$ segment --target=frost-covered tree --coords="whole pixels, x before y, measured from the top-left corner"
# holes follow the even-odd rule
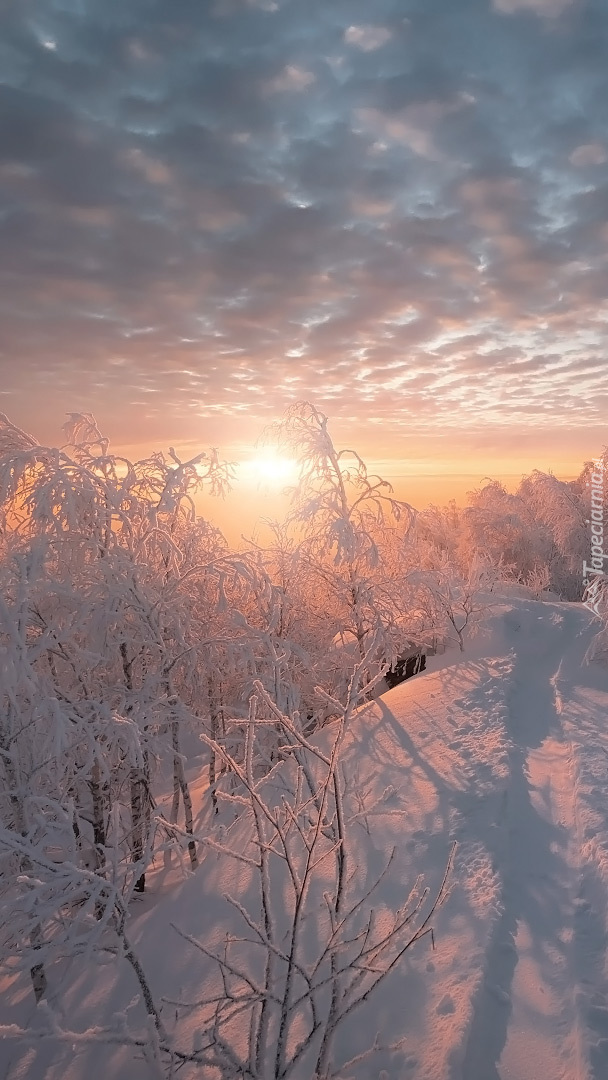
[[[127,898],[132,888],[144,889],[144,872],[153,852],[155,825],[151,785],[155,762],[173,760],[174,802],[183,801],[186,831],[192,834],[192,806],[185,775],[181,739],[184,722],[196,726],[200,704],[192,694],[193,655],[199,651],[201,616],[193,619],[186,570],[192,575],[194,557],[205,560],[196,569],[198,584],[206,576],[221,581],[225,556],[211,530],[196,533],[192,495],[205,482],[216,492],[230,475],[214,454],[181,462],[174,451],[135,463],[111,455],[91,416],[73,415],[65,430],[70,443],[62,449],[44,447],[0,416],[0,513],[4,529],[1,566],[0,662],[4,673],[0,766],[2,851],[15,872],[5,878],[4,913],[7,921],[25,905],[31,914],[21,936],[24,957],[34,948],[46,956],[57,937],[57,925],[70,926],[70,910],[59,893],[39,904],[40,861],[50,843],[61,865],[69,863],[72,882],[94,881],[94,917],[102,923],[117,896]],[[44,992],[44,968],[30,957],[35,996]],[[196,865],[196,846],[191,839],[188,846],[192,866]]]
[[[564,599],[580,600],[582,584],[581,570],[583,561],[591,546],[584,500],[580,494],[584,484],[564,482],[549,474],[535,470],[528,476],[523,478],[515,493],[511,494],[497,481],[490,481],[469,496],[470,504],[463,512],[459,556],[462,566],[470,561],[475,552],[480,551],[505,573],[523,584],[548,579],[548,586]]]
[[[465,635],[473,636],[479,628],[484,616],[492,606],[491,593],[497,581],[497,574],[488,559],[478,555],[473,558],[465,573],[461,573],[445,555],[440,555],[432,569],[413,572],[410,577],[416,595],[414,610],[419,620],[417,636],[421,638],[432,636],[445,644],[458,646],[461,652],[465,649]]]
[[[450,856],[443,881],[434,899],[417,881],[398,909],[379,917],[373,906],[380,883],[390,874],[394,851],[379,874],[363,884],[354,864],[349,836],[354,812],[339,765],[344,737],[371,657],[364,656],[355,668],[346,702],[332,702],[338,718],[323,742],[307,740],[258,683],[251,701],[243,765],[227,756],[227,764],[238,779],[238,788],[222,797],[228,805],[236,803],[244,809],[239,838],[231,845],[229,837],[213,848],[238,865],[245,862],[259,882],[257,906],[245,906],[237,895],[226,897],[241,922],[241,934],[229,934],[223,948],[216,950],[187,935],[190,944],[218,967],[220,992],[211,991],[195,1004],[209,1024],[196,1057],[201,1064],[208,1062],[221,1078],[249,1075],[254,1080],[309,1075],[324,1078],[344,1076],[356,1062],[338,1063],[335,1059],[335,1036],[347,1018],[357,1011],[397,968],[406,952],[431,931],[432,918],[447,896]],[[261,780],[254,774],[255,741],[259,734],[258,708],[269,723],[282,728],[282,741],[292,747],[290,757]],[[177,1012],[191,1013],[193,1003],[174,1002]],[[246,1037],[234,1040],[234,1018]],[[365,1057],[380,1049],[375,1044]]]
[[[517,493],[519,497],[532,513],[535,521],[548,533],[548,550],[543,564],[537,564],[536,570],[546,567],[550,587],[565,599],[578,600],[581,595],[581,567],[589,548],[589,530],[585,520],[584,507],[571,484],[557,479],[553,475],[534,470],[531,475],[522,480]]]
[[[341,1060],[336,1037],[347,1020],[362,1013],[375,993],[397,975],[406,954],[433,931],[433,918],[447,898],[453,851],[446,851],[447,868],[433,895],[419,878],[406,887],[396,866],[397,851],[387,851],[383,865],[370,874],[367,864],[358,865],[360,817],[374,814],[387,793],[375,801],[354,793],[340,765],[345,737],[369,659],[365,656],[354,673],[346,702],[332,702],[337,721],[315,742],[306,738],[258,683],[251,698],[242,759],[233,757],[221,741],[213,747],[223,759],[233,783],[220,785],[221,831],[200,838],[211,859],[223,867],[222,882],[235,881],[236,889],[223,884],[225,913],[230,930],[218,944],[173,927],[190,953],[190,965],[201,964],[200,992],[194,1001],[163,995],[164,1014],[150,987],[146,973],[125,933],[120,904],[116,904],[111,928],[122,944],[117,959],[128,961],[137,976],[149,1025],[143,1032],[127,1017],[105,1029],[76,1034],[52,1008],[50,1032],[55,1040],[120,1044],[144,1054],[160,1076],[185,1067],[190,1075],[229,1080],[285,1080],[311,1076],[329,1080],[348,1077],[356,1066],[379,1053],[400,1050],[399,1044],[383,1047],[375,1037],[367,1049],[349,1061]],[[282,729],[281,742],[291,747],[291,754],[262,777],[256,772],[256,742],[268,724]],[[32,1038],[31,1032],[12,1029],[11,1034],[22,1039]],[[396,889],[402,900],[387,904],[387,897]],[[245,879],[251,884],[245,891],[237,886]]]
[[[308,402],[293,406],[283,422],[270,428],[266,437],[288,451],[299,463],[299,482],[292,492],[292,507],[288,520],[300,535],[299,558],[308,567],[311,577],[318,579],[320,591],[325,598],[331,642],[322,641],[325,654],[336,644],[336,635],[351,637],[356,644],[355,664],[364,655],[369,655],[368,644],[373,637],[377,643],[377,652],[373,655],[368,675],[372,676],[395,659],[403,639],[390,594],[381,587],[381,536],[390,523],[401,523],[402,534],[406,535],[415,517],[412,506],[394,498],[392,485],[375,475],[371,475],[355,449],[336,449],[328,429],[328,418]],[[354,662],[349,650],[333,649],[333,660],[344,689]]]
[[[518,495],[510,494],[499,481],[490,481],[469,495],[469,504],[463,514],[463,531],[462,546],[467,562],[477,552],[483,552],[493,565],[500,566],[516,580],[520,580],[548,557],[550,545],[548,531],[535,520],[532,511]]]
[[[463,532],[463,511],[456,504],[454,500],[445,507],[433,505],[419,511],[416,517],[415,529],[417,545],[416,556],[419,561],[435,560],[440,556],[447,556],[452,564],[462,569],[468,558],[468,553],[461,551]]]

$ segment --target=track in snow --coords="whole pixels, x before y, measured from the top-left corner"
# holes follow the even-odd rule
[[[568,706],[564,703],[564,648],[570,650],[565,659],[567,670],[578,670],[590,635],[583,632],[572,649],[572,639],[590,622],[580,610],[530,604],[505,617],[515,643],[516,660],[509,709],[511,775],[497,834],[496,862],[503,867],[503,911],[495,926],[486,957],[485,974],[475,1003],[462,1072],[465,1080],[604,1080],[608,1075],[608,1042],[597,1038],[597,1010],[588,1004],[607,990],[601,955],[606,942],[605,901],[589,888],[590,869],[581,856],[582,841],[577,818],[575,765],[572,746],[564,729]]]

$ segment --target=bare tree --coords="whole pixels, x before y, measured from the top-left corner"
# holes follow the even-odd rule
[[[431,932],[432,917],[446,898],[450,859],[440,889],[432,899],[418,880],[400,908],[381,921],[375,913],[374,898],[382,881],[391,873],[394,851],[373,882],[362,887],[350,850],[348,809],[339,764],[342,745],[368,660],[365,656],[353,673],[347,704],[331,703],[340,716],[322,742],[308,740],[258,683],[251,702],[243,764],[227,753],[219,743],[213,747],[239,782],[235,791],[219,794],[222,801],[240,808],[240,827],[233,844],[209,839],[206,843],[223,858],[247,865],[257,876],[259,906],[247,907],[236,894],[225,897],[243,926],[242,934],[230,934],[219,951],[175,928],[218,969],[220,979],[213,991],[195,1001],[169,1001],[179,1014],[206,1016],[205,1039],[192,1059],[213,1067],[222,1078],[247,1076],[259,1080],[280,1080],[293,1076],[335,1077],[348,1075],[349,1062],[334,1062],[334,1036],[346,1019],[364,1004],[398,966],[406,951]],[[257,734],[266,723],[280,727],[291,754],[266,777],[257,777],[255,767]],[[247,822],[249,841],[243,844],[243,822]]]
[[[464,649],[465,630],[472,634],[477,630],[484,612],[488,611],[491,605],[488,595],[497,580],[497,572],[486,559],[477,554],[464,574],[460,573],[446,557],[440,556],[437,566],[433,569],[412,572],[410,579],[416,590],[416,607],[422,616],[422,622],[418,631],[419,636],[430,630],[446,644],[450,642],[457,644],[462,653]]]

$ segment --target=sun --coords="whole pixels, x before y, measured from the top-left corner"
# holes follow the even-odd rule
[[[271,450],[266,450],[247,461],[243,466],[244,473],[248,480],[261,488],[278,490],[296,483],[298,475],[298,465],[296,460]]]

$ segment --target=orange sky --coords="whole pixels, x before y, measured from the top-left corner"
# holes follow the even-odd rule
[[[263,519],[281,519],[287,511],[289,499],[279,494],[273,494],[247,482],[236,482],[232,492],[224,499],[215,499],[205,494],[198,502],[198,512],[220,528],[231,544],[237,547],[243,536],[247,539],[257,538],[263,543],[264,533]],[[459,505],[466,505],[468,492],[480,486],[486,474],[482,473],[471,474],[390,476],[384,472],[384,477],[392,483],[397,497],[409,502],[418,509],[422,509],[431,503],[445,505],[454,498]],[[491,474],[492,478],[499,479],[511,492],[516,489],[522,477],[522,473],[507,475]],[[575,472],[568,474],[558,474],[562,480],[574,479]]]
[[[509,490],[515,490],[523,477],[538,469],[568,480],[579,475],[585,461],[598,456],[608,439],[605,428],[589,426],[586,431],[527,425],[514,431],[506,426],[459,432],[452,427],[416,428],[410,433],[399,432],[390,424],[351,424],[339,417],[330,417],[329,429],[337,448],[351,447],[361,454],[370,473],[376,473],[392,484],[398,497],[421,509],[432,503],[445,506],[452,498],[460,505],[466,505],[468,492],[480,486],[486,477],[501,480]],[[263,430],[263,425],[227,416],[211,424],[201,423],[201,442],[181,442],[177,438],[133,445],[114,445],[114,450],[132,459],[145,456],[153,450],[165,449],[171,443],[184,460],[215,442],[222,458],[236,463],[237,478],[231,493],[223,500],[204,494],[199,501],[199,512],[220,528],[232,543],[236,543],[243,532],[250,537],[261,518],[281,519],[287,511],[288,500],[262,486],[246,467],[257,456],[256,442]],[[236,428],[241,438],[234,439]]]

